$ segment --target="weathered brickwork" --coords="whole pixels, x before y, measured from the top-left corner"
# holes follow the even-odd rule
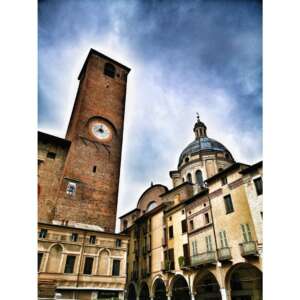
[[[65,140],[70,142],[70,147],[64,151],[55,149],[57,154],[54,165],[47,164],[47,169],[43,168],[43,176],[39,178],[40,191],[39,212],[39,220],[48,221],[52,220],[63,221],[69,221],[100,226],[107,231],[113,232],[115,228],[121,155],[126,92],[127,75],[130,70],[126,67],[95,51],[91,50],[79,76],[79,86]],[[102,120],[109,126],[111,133],[111,140],[101,141],[92,134],[90,123],[92,119]],[[115,74],[113,77],[103,74],[107,62],[115,67]],[[76,192],[71,195],[66,192],[70,182],[76,184]],[[44,146],[39,143],[39,152],[45,152]]]

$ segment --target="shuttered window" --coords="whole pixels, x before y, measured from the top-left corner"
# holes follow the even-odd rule
[[[206,243],[207,251],[212,251],[212,245],[211,236],[207,236],[205,237]]]
[[[241,224],[242,234],[243,234],[244,242],[247,242],[252,241],[252,237],[250,228],[249,224]]]
[[[228,247],[227,237],[226,235],[226,231],[223,231],[219,232],[219,234],[221,243],[221,247],[224,248]]]
[[[260,177],[255,179],[254,178],[254,182],[256,190],[257,195],[262,195],[263,193],[263,187],[262,178]]]
[[[226,195],[224,198],[225,207],[226,211],[226,214],[232,213],[234,210],[232,200],[230,195]]]

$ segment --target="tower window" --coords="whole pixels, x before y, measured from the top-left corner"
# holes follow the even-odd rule
[[[228,195],[224,197],[224,201],[225,205],[226,213],[227,214],[234,212],[234,210],[232,200],[230,195]]]
[[[48,152],[47,154],[47,158],[54,159],[55,159],[56,155],[56,153],[52,152]]]
[[[76,183],[72,182],[69,182],[67,186],[66,193],[71,196],[75,196],[76,194]]]
[[[186,164],[188,161],[189,163],[189,158],[187,156],[185,159]]]
[[[192,183],[192,176],[189,172],[187,175],[187,181],[190,183]]]
[[[127,229],[128,223],[127,219],[126,221],[125,219],[123,222],[123,228],[124,230]]]
[[[260,177],[255,179],[254,178],[254,182],[256,190],[257,195],[262,195],[263,193],[263,189],[262,178]]]
[[[93,173],[97,173],[96,172],[97,167],[95,166],[93,166]]]
[[[111,63],[106,63],[104,69],[104,74],[108,76],[113,78],[115,77],[115,73],[116,71],[114,65],[110,64]]]
[[[190,220],[190,229],[191,231],[194,230],[194,224],[193,220]]]

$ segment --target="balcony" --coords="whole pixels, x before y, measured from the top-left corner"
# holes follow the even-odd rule
[[[249,242],[244,242],[239,244],[240,246],[241,256],[246,257],[256,257],[258,256],[257,245],[255,241],[247,241]]]
[[[172,272],[173,269],[174,271],[175,267],[174,261],[164,260],[166,261],[161,262],[161,270],[164,272]]]
[[[214,251],[208,251],[206,252],[205,252],[191,256],[191,266],[194,266],[203,265],[216,263],[216,252]]]
[[[226,247],[218,249],[218,257],[219,261],[227,261],[232,259],[231,252],[231,251],[229,247]]]
[[[190,261],[189,257],[186,257],[182,256],[178,258],[178,262],[180,267],[182,270],[186,270],[189,269],[190,265]]]

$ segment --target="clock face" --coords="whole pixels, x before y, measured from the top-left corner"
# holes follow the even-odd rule
[[[112,132],[110,126],[105,122],[101,120],[94,120],[90,125],[90,129],[93,137],[94,137],[104,142],[109,141],[112,137]]]

